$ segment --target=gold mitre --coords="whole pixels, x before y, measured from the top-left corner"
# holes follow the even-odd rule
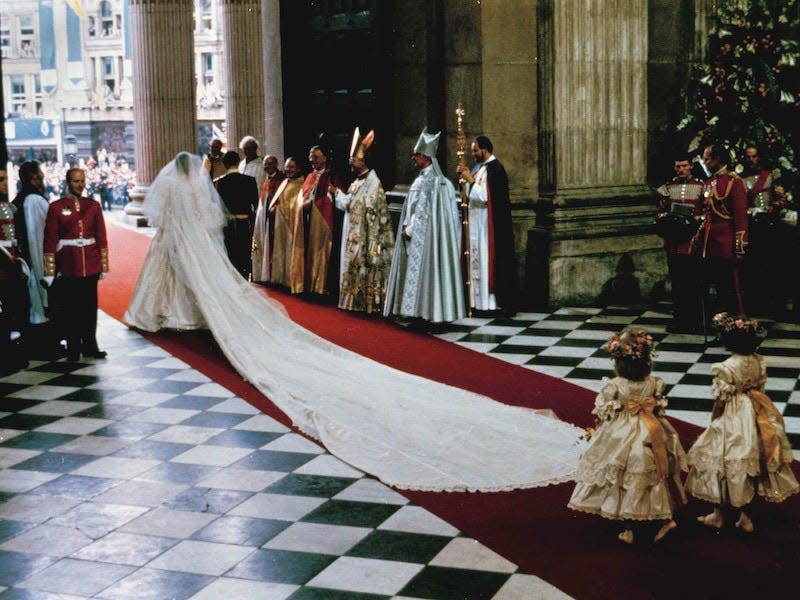
[[[419,154],[433,158],[436,156],[441,131],[435,134],[430,134],[425,126],[413,150],[413,154]]]
[[[366,153],[369,148],[372,144],[374,140],[374,130],[371,130],[362,138],[358,127],[356,127],[353,134],[350,152],[350,159],[365,161]]]

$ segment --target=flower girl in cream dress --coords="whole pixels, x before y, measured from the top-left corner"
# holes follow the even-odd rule
[[[767,375],[763,357],[754,353],[760,342],[761,332],[757,321],[721,313],[712,319],[721,343],[732,355],[723,362],[712,365],[713,380],[712,393],[714,400],[711,425],[698,437],[687,455],[690,469],[686,482],[686,489],[694,496],[714,504],[714,512],[697,518],[701,523],[715,529],[721,528],[725,519],[723,507],[739,511],[736,528],[749,533],[755,526],[745,510],[757,494],[769,502],[781,502],[800,489],[791,467],[793,458],[791,446],[787,438],[781,413],[764,393]]]
[[[685,455],[676,431],[663,415],[667,402],[663,394],[664,383],[662,379],[652,375],[653,338],[639,328],[627,328],[620,333],[613,335],[604,347],[613,357],[616,376],[612,379],[604,378],[593,412],[597,418],[597,428],[591,437],[590,444],[581,458],[576,485],[568,505],[572,509],[599,515],[605,518],[624,522],[619,539],[629,544],[644,531],[643,522],[660,522],[660,527],[653,538],[656,543],[677,526],[672,514],[677,502],[685,503],[686,499],[679,478],[681,470],[686,470]]]

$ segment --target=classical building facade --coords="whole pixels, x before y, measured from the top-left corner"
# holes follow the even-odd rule
[[[210,4],[196,0],[120,0],[123,29],[129,20],[131,42],[110,64],[102,59],[103,38],[93,40],[82,59],[89,90],[113,88],[108,107],[129,97],[132,108],[139,193],[129,209],[130,214],[139,213],[144,192],[161,167],[181,149],[201,147],[197,128],[204,102],[221,95],[230,146],[248,133],[262,140],[262,152],[303,159],[322,133],[335,145],[338,168],[346,171],[347,143],[354,127],[376,128],[375,162],[389,195],[401,204],[405,187],[414,177],[409,154],[422,128],[444,131],[439,160],[449,174],[455,171],[455,107],[461,102],[466,112],[467,135],[488,134],[510,175],[517,250],[525,306],[596,302],[602,291],[639,289],[645,295],[666,273],[660,240],[649,231],[653,209],[652,188],[669,174],[670,159],[659,146],[688,63],[702,50],[704,19],[715,4],[712,0],[483,0],[219,0],[211,5],[211,24],[217,19],[222,47],[217,66],[201,47]],[[106,29],[102,9],[96,9],[95,37]],[[207,71],[215,72],[213,86],[202,75]],[[87,113],[87,105],[70,111]],[[126,76],[115,80],[118,67]]]
[[[665,273],[660,240],[649,231],[653,208],[651,184],[664,177],[659,141],[687,64],[695,50],[695,19],[710,7],[710,1],[602,0],[494,0],[477,3],[449,0],[222,0],[225,72],[229,88],[225,116],[233,138],[248,132],[264,140],[266,152],[303,157],[322,132],[335,144],[341,166],[347,154],[344,143],[354,126],[377,129],[377,167],[392,196],[402,202],[402,191],[414,176],[408,157],[422,127],[445,131],[439,161],[452,174],[455,166],[455,106],[464,104],[469,135],[488,134],[507,168],[512,184],[517,250],[526,306],[595,302],[603,289],[649,290]],[[167,36],[176,44],[174,26],[158,32],[154,5],[142,0],[131,0],[131,10],[139,14],[151,37]],[[152,174],[181,147],[150,129],[158,156],[136,158],[152,162]],[[156,42],[138,45],[133,62],[165,64],[171,57],[158,55]],[[134,85],[145,96],[145,122],[161,109],[152,99],[155,89]],[[184,88],[182,98],[170,98],[174,110],[191,110],[193,89]],[[169,0],[158,5],[169,5],[176,15],[193,10],[190,0]],[[627,277],[636,285],[614,285]],[[171,77],[180,80],[185,74],[172,70]]]
[[[71,159],[63,156],[64,147],[77,158],[107,153],[134,162],[134,121],[132,80],[133,76],[129,3],[125,0],[2,0],[0,14],[0,44],[3,62],[3,91],[6,99],[7,121],[12,132],[9,142],[13,158]],[[196,87],[198,142],[205,145],[224,122],[223,94],[224,83],[221,71],[222,36],[218,3],[214,0],[196,0],[192,5],[194,40],[192,51],[193,73],[188,81]]]

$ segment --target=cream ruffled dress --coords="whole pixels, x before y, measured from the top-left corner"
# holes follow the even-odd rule
[[[599,515],[608,519],[649,521],[671,519],[676,501],[685,501],[678,473],[686,470],[686,458],[677,433],[672,426],[662,415],[667,401],[663,394],[664,380],[655,376],[648,376],[644,381],[633,381],[620,377],[604,378],[593,412],[601,422],[580,462],[576,485],[568,505],[572,509]]]
[[[780,502],[800,490],[800,486],[790,467],[793,458],[791,446],[787,438],[782,417],[770,402],[767,407],[758,398],[766,383],[766,367],[762,356],[735,354],[723,362],[712,365],[713,380],[712,395],[715,401],[714,416],[710,425],[698,438],[688,453],[690,471],[686,481],[686,488],[693,496],[713,503],[741,507],[751,502],[756,492],[767,501]],[[765,457],[759,448],[766,439]],[[761,413],[762,426],[757,421],[757,412]]]

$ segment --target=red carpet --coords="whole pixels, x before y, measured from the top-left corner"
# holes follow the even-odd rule
[[[800,496],[776,506],[755,502],[751,513],[758,530],[749,537],[730,527],[716,533],[697,524],[694,517],[707,511],[707,504],[694,501],[676,515],[680,526],[656,547],[646,544],[627,546],[615,539],[620,526],[602,518],[574,513],[565,507],[573,484],[498,494],[404,492],[406,496],[519,565],[523,570],[534,573],[576,598],[743,598],[753,595],[788,594],[798,581],[792,571],[800,555]],[[408,332],[380,319],[354,316],[332,307],[310,303],[278,292],[269,293],[281,301],[296,322],[336,343],[393,367],[491,396],[504,403],[552,409],[564,420],[581,425],[589,424],[594,392],[427,336]],[[146,337],[264,411],[288,425],[286,418],[267,399],[235,373],[207,333],[160,333]],[[101,308],[120,320],[132,293],[149,241],[147,237],[111,224],[109,231],[113,272],[101,285]],[[682,422],[674,422],[687,449],[701,429]]]

